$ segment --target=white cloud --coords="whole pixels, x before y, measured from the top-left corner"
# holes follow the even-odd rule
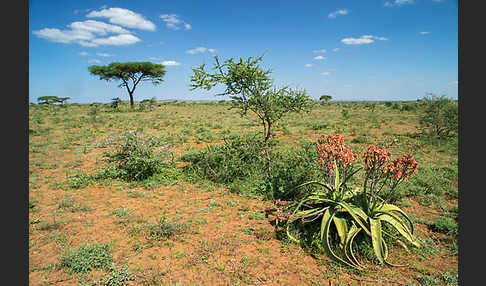
[[[453,81],[449,82],[449,85],[458,85],[458,81],[456,80],[457,81]]]
[[[213,53],[217,50],[210,48],[209,49],[205,47],[196,47],[196,48],[189,50],[186,51],[186,53],[190,54],[194,54],[203,53],[207,51],[208,52]]]
[[[179,66],[180,64],[179,62],[171,60],[165,60],[167,61],[162,61],[161,63],[166,66]]]
[[[43,38],[53,42],[69,44],[70,43],[76,43],[88,47],[94,47],[100,45],[117,45],[132,44],[141,40],[130,34],[130,31],[118,26],[92,20],[88,20],[83,22],[74,22],[68,25],[71,30],[60,30],[56,28],[46,28],[33,31],[33,34],[41,38]],[[106,38],[95,38],[98,36],[105,36],[109,34],[119,34],[119,35]]]
[[[157,57],[149,57],[149,60],[158,61],[161,59]]]
[[[96,17],[107,18],[109,21],[111,23],[130,28],[153,31],[157,28],[151,21],[147,20],[140,14],[134,12],[130,10],[116,7],[114,8],[103,9],[99,11],[93,11],[85,16],[89,18]]]
[[[99,63],[97,64],[101,63],[101,61],[97,59],[90,59],[89,58],[88,63]]]
[[[96,53],[97,56],[105,57],[109,57],[114,56],[112,54],[104,53]]]
[[[310,64],[305,64],[305,67],[312,67],[314,65]]]
[[[142,40],[130,34],[120,34],[122,35],[111,36],[107,38],[97,38],[92,40],[91,42],[96,45],[113,45],[117,46],[122,45],[127,45],[136,43]]]
[[[328,18],[332,18],[333,19],[337,17],[339,15],[345,15],[349,13],[350,12],[346,9],[341,9],[330,13],[328,16]]]
[[[159,17],[166,23],[166,27],[175,30],[179,30],[181,25],[185,27],[184,28],[185,30],[189,30],[193,27],[191,25],[181,20],[178,15],[174,14],[163,14]]]
[[[326,59],[326,58],[320,55],[313,58],[315,60],[321,60]]]
[[[326,49],[321,49],[319,50],[315,50],[312,52],[317,53],[325,53],[326,51]]]
[[[355,45],[368,44],[372,43],[376,40],[388,40],[388,39],[384,37],[380,37],[371,35],[364,35],[359,38],[345,38],[341,40],[342,43],[348,45]]]
[[[339,51],[339,48],[334,48],[332,51],[336,52]]]
[[[64,30],[62,31],[58,29],[54,28],[43,28],[45,29],[37,30],[33,31],[33,34],[37,36],[54,42],[63,43],[67,43],[91,40],[94,36],[92,33],[84,31],[68,30]]]
[[[129,33],[131,32],[118,26],[105,23],[93,20],[86,20],[88,21],[78,22],[74,22],[67,26],[69,27],[74,31],[80,31],[101,35],[105,35],[109,33],[113,33],[120,34]]]
[[[79,53],[79,55],[84,56],[90,55],[86,52],[84,51],[83,51]]]
[[[321,75],[328,76],[326,75],[330,75],[330,72],[322,72]]]
[[[405,5],[414,4],[414,0],[395,0],[392,2],[386,1],[384,4],[385,7],[389,7],[400,6]]]
[[[419,33],[422,35],[426,35],[431,33],[430,32],[424,31]]]

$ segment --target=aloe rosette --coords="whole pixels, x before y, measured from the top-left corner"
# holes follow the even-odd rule
[[[346,186],[346,181],[359,170],[353,169],[349,163],[357,159],[350,149],[345,149],[341,135],[327,136],[327,143],[322,136],[316,150],[321,151],[318,159],[326,173],[327,182],[311,181],[297,187],[312,184],[316,184],[322,188],[311,193],[299,202],[292,203],[289,208],[293,210],[288,217],[280,217],[280,221],[285,221],[287,236],[292,240],[299,243],[300,241],[290,234],[291,225],[300,220],[303,224],[320,219],[321,223],[319,238],[325,250],[335,259],[354,268],[363,269],[364,267],[358,260],[353,250],[353,241],[361,231],[371,238],[372,247],[375,255],[380,263],[395,266],[399,266],[388,262],[388,247],[384,239],[384,235],[388,236],[397,241],[408,251],[406,243],[420,248],[419,244],[414,237],[414,229],[412,221],[406,213],[397,206],[387,203],[391,193],[401,181],[406,180],[408,176],[416,171],[417,164],[411,156],[404,156],[387,165],[386,164],[389,160],[389,152],[382,148],[371,147],[365,154],[366,171],[365,188],[357,188],[351,189]],[[332,236],[330,235],[332,225],[336,229],[338,240],[337,249],[333,250],[331,244]],[[385,224],[396,230],[398,235],[392,234],[384,229]],[[388,186],[388,192],[382,199],[381,192],[384,186]],[[340,157],[339,153],[343,155],[343,149],[347,155]],[[346,174],[342,179],[339,174]]]

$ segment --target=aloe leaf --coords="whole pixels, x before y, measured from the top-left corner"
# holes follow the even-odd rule
[[[361,209],[354,207],[344,202],[338,202],[337,204],[343,207],[353,218],[361,227],[368,235],[371,235],[370,231],[363,222],[362,219],[366,221],[368,217]]]
[[[348,234],[348,227],[345,219],[334,216],[333,219],[335,225],[340,239],[340,246],[344,248],[345,243],[347,234]]]
[[[400,213],[408,222],[410,226],[410,231],[413,236],[414,230],[413,223],[409,217],[403,210],[396,206],[392,204],[384,204],[382,208],[379,211],[378,209],[378,213],[384,212],[385,213],[391,213],[395,211],[396,212]]]
[[[395,217],[385,213],[381,213],[377,218],[378,219],[386,222],[393,226],[398,232],[412,244],[420,248],[420,244],[416,241],[411,233],[406,227],[404,224],[404,222],[399,220]]]
[[[329,241],[329,231],[333,216],[337,213],[332,211],[332,215],[329,210],[326,210],[326,211],[323,216],[323,220],[321,226],[321,238],[324,245],[325,250],[333,257],[339,261],[345,264],[354,268],[358,268],[356,266],[351,263],[348,262],[343,259],[335,254],[332,250]]]
[[[361,230],[359,227],[358,229],[354,223],[353,223],[346,237],[345,246],[344,251],[345,249],[345,254],[349,261],[356,265],[359,268],[363,268],[363,267],[356,258],[353,251],[352,245],[354,238]]]
[[[381,224],[380,220],[370,218],[369,220],[370,224],[371,235],[374,252],[379,261],[379,262],[383,264],[385,259],[385,251],[383,247]]]
[[[329,220],[330,220],[330,210],[328,209],[324,212],[323,217],[321,223],[320,236],[321,242],[323,239],[323,238],[326,226],[327,225]]]

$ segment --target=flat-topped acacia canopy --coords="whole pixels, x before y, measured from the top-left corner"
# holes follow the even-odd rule
[[[161,64],[156,64],[149,62],[113,62],[108,65],[104,66],[93,65],[88,67],[90,74],[98,76],[102,80],[110,81],[112,80],[121,81],[118,87],[125,87],[129,94],[131,107],[133,108],[134,104],[133,94],[136,87],[141,81],[149,81],[156,85],[164,81],[162,79],[166,72],[165,70],[165,66]]]

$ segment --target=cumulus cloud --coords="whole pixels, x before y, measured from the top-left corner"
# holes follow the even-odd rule
[[[339,48],[334,48],[332,51],[336,52],[339,51]]]
[[[141,41],[129,31],[119,26],[98,21],[92,20],[87,20],[82,22],[78,21],[67,25],[68,29],[62,30],[55,28],[46,28],[39,30],[34,30],[33,34],[39,37],[53,42],[69,44],[74,43],[87,47],[95,47],[101,45],[128,45]],[[97,38],[100,36],[107,36],[111,34],[118,34],[104,38]]]
[[[89,18],[96,17],[103,18],[107,18],[110,23],[117,24],[125,27],[144,30],[154,31],[157,27],[151,21],[147,20],[140,14],[134,12],[130,10],[122,8],[115,7],[113,8],[103,9],[99,11],[93,11],[85,16]]]
[[[91,33],[99,35],[106,35],[109,33],[123,34],[124,33],[130,33],[129,31],[119,26],[113,25],[98,21],[92,20],[87,20],[82,22],[74,22],[68,25],[73,31],[77,31]]]
[[[305,64],[305,67],[312,67],[314,65],[310,64]]]
[[[321,49],[319,50],[315,50],[312,52],[317,53],[325,53],[326,51],[326,49]]]
[[[203,53],[207,51],[208,52],[213,53],[217,50],[210,48],[209,49],[205,47],[196,47],[196,48],[189,50],[186,51],[186,53],[190,54],[194,54]]]
[[[86,52],[84,51],[83,51],[79,53],[79,55],[84,56],[90,55]]]
[[[419,33],[422,35],[426,35],[431,33],[430,32],[424,31]]]
[[[167,61],[163,61],[160,63],[166,66],[179,66],[180,64],[179,62],[171,60],[165,60]]]
[[[456,80],[457,81],[453,81],[449,82],[449,85],[458,85],[459,82]]]
[[[393,2],[387,1],[384,4],[385,7],[389,7],[400,6],[405,5],[414,4],[414,0],[394,0]]]
[[[323,56],[320,55],[313,58],[315,60],[320,60],[327,59]]]
[[[114,56],[112,54],[104,53],[96,53],[97,56],[105,57],[109,57]]]
[[[372,43],[376,40],[388,40],[388,39],[384,37],[380,37],[371,35],[364,35],[359,38],[345,38],[341,40],[342,43],[348,45],[357,45],[368,44]]]
[[[350,12],[346,9],[341,9],[330,13],[329,15],[328,13],[328,18],[334,19],[335,18],[339,15],[345,15],[349,13]]]
[[[124,45],[128,45],[136,43],[140,41],[140,39],[130,34],[119,34],[121,35],[111,36],[107,38],[97,38],[92,40],[91,42],[96,45],[113,45],[117,46]]]
[[[174,30],[178,30],[183,26],[185,30],[189,30],[193,27],[191,25],[181,20],[178,15],[174,14],[163,14],[159,17],[166,23],[166,27]]]

